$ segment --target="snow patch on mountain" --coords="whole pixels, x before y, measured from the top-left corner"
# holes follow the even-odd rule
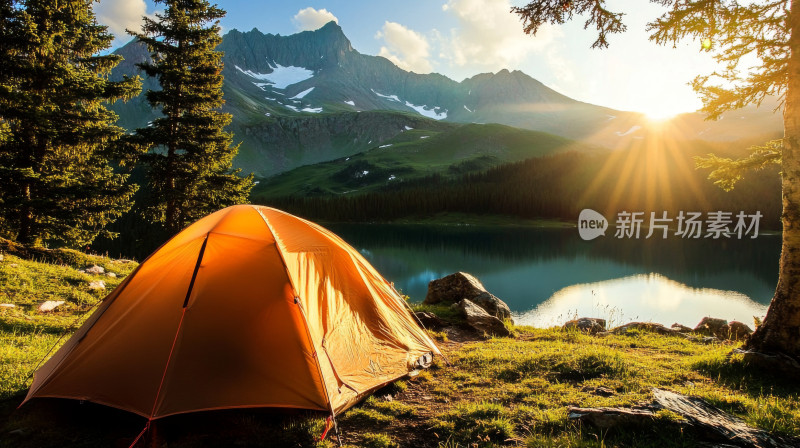
[[[293,99],[302,99],[312,91],[314,90],[314,87],[311,87],[303,91],[292,97],[290,98]]]
[[[405,130],[412,130],[415,128],[410,127],[406,125],[405,127],[404,125]]]
[[[385,148],[390,147],[393,145],[391,144],[385,144],[387,145],[383,145],[379,146],[379,150],[381,148]]]
[[[263,90],[267,84],[271,84],[273,88],[284,89],[290,85],[312,78],[314,74],[313,71],[302,67],[288,66],[283,66],[276,63],[274,65],[267,63],[272,70],[272,73],[259,73],[243,69],[238,66],[233,66],[240,72],[252,78],[262,81],[266,81],[266,83],[253,83]]]
[[[301,110],[302,112],[315,113],[321,113],[323,110],[323,108],[321,107],[316,108],[306,107]]]
[[[413,104],[408,101],[401,101],[397,95],[389,95],[381,94],[373,89],[369,89],[376,95],[394,102],[399,102],[414,110],[421,115],[432,119],[441,120],[447,118],[447,111],[441,112],[436,111],[442,109],[438,106],[429,108],[426,104],[421,106]]]
[[[427,105],[418,106],[406,101],[405,105],[413,109],[421,115],[432,119],[441,120],[447,118],[447,111],[441,112],[436,111],[442,109],[437,106],[429,109]]]
[[[400,100],[397,95],[385,95],[377,92],[373,89],[369,89],[378,96],[384,98],[388,99],[395,102],[400,102]]]
[[[471,113],[473,112],[473,111],[469,109],[466,105],[462,106],[464,107],[464,109]]]
[[[355,106],[355,105],[354,101],[350,100],[346,100],[345,102],[344,100],[344,103],[349,105],[351,106]]]

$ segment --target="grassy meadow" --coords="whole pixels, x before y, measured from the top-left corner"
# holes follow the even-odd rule
[[[440,448],[509,446],[538,447],[692,447],[698,444],[697,434],[684,430],[677,415],[662,411],[651,424],[606,432],[575,425],[567,417],[568,406],[592,407],[597,406],[625,407],[651,401],[651,388],[658,387],[702,398],[753,425],[778,434],[800,436],[800,385],[751,368],[735,355],[725,362],[736,343],[703,344],[681,338],[634,332],[627,335],[592,336],[570,331],[513,327],[514,337],[479,341],[465,340],[457,331],[432,332],[448,360],[437,358],[431,370],[387,386],[337,418],[344,445],[356,447],[427,447]],[[0,308],[0,447],[128,447],[145,425],[142,417],[102,406],[69,400],[37,399],[18,409],[30,383],[32,371],[64,334],[68,336],[93,310],[95,304],[137,266],[135,262],[92,256],[71,250],[23,257],[6,254],[0,264],[0,303],[16,306]],[[143,446],[175,447],[240,446],[336,447],[333,431],[324,442],[317,440],[324,427],[324,414],[267,410],[235,410],[174,416],[156,422]],[[95,263],[116,274],[116,278],[77,272]],[[51,312],[38,312],[38,305],[50,299],[66,302]],[[458,317],[448,309],[424,307],[443,318],[458,321]],[[106,291],[90,291],[89,282],[104,280]]]

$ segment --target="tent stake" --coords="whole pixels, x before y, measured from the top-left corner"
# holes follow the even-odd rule
[[[337,440],[339,448],[343,446],[340,432],[338,426],[338,424],[334,415],[332,415],[332,419]]]

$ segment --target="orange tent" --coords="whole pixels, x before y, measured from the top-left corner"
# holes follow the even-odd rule
[[[408,374],[439,349],[420,326],[392,286],[355,250],[331,232],[315,224],[272,208],[248,205],[225,208],[192,224],[158,249],[105,298],[93,315],[37,372],[25,401],[35,397],[60,397],[91,401],[136,413],[151,420],[175,414],[204,410],[255,407],[278,407],[320,410],[338,414],[375,389]]]

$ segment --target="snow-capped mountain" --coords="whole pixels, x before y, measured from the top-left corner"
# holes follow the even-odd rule
[[[264,34],[255,29],[248,32],[233,30],[226,34],[218,49],[223,51],[225,110],[233,115],[231,130],[242,144],[235,165],[260,176],[269,176],[300,166],[352,155],[377,146],[408,128],[435,128],[449,123],[498,123],[530,130],[543,131],[604,146],[616,146],[622,142],[643,137],[647,131],[646,119],[640,114],[619,111],[574,100],[551,89],[520,71],[479,74],[460,83],[439,74],[419,74],[402,70],[385,58],[361,54],[355,50],[339,26],[331,22],[319,29],[286,36]],[[146,125],[155,116],[142,96],[132,101],[113,105],[122,126],[130,129]],[[141,44],[133,41],[117,51],[126,60],[111,73],[114,77],[139,73],[134,64],[146,59],[148,54]],[[154,80],[146,80],[144,88],[158,88]]]

